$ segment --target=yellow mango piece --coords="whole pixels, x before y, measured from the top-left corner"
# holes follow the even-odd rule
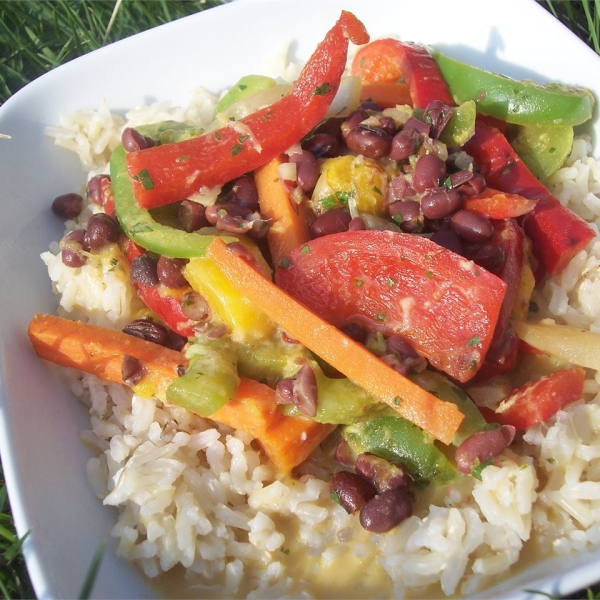
[[[346,155],[325,160],[321,166],[321,175],[313,193],[311,204],[316,214],[321,214],[331,209],[348,206],[349,202],[354,202],[357,210],[364,213],[373,214],[381,214],[384,208],[385,188],[387,181],[387,177],[384,171],[376,161],[360,156]]]
[[[209,304],[215,318],[226,325],[233,340],[246,343],[259,341],[268,336],[273,332],[276,326],[273,321],[257,308],[230,283],[212,260],[206,257],[195,257],[190,260],[184,269],[184,274],[193,289],[203,296]]]

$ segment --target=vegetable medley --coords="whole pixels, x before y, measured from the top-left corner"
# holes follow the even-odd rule
[[[29,336],[39,357],[130,386],[138,395],[156,397],[252,435],[280,473],[291,473],[326,439],[335,436],[337,469],[331,480],[332,497],[371,531],[385,533],[410,515],[416,486],[437,485],[480,474],[525,429],[550,419],[563,406],[581,398],[587,368],[598,368],[585,348],[591,335],[529,321],[531,292],[549,275],[557,275],[595,235],[587,223],[561,204],[543,184],[570,152],[574,128],[591,117],[595,98],[586,90],[514,81],[459,62],[422,46],[393,39],[370,40],[364,26],[346,11],[321,42],[292,87],[260,75],[246,75],[218,102],[213,125],[204,131],[184,123],[166,122],[123,131],[121,146],[113,152],[108,173],[90,179],[86,198],[97,206],[85,229],[73,230],[61,240],[62,261],[71,268],[82,267],[89,255],[114,246],[128,262],[131,280],[147,311],[120,332],[47,315],[37,315],[30,324]],[[66,219],[78,216],[84,198],[72,193],[56,198],[52,210]],[[524,379],[520,364],[533,355],[541,366]],[[496,392],[476,404],[469,392],[475,387]],[[361,45],[346,74],[348,43]]]

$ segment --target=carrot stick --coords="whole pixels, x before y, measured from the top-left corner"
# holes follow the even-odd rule
[[[223,240],[215,239],[208,247],[207,254],[219,267],[232,283],[255,304],[290,334],[333,367],[380,400],[393,408],[401,415],[444,443],[450,444],[460,424],[464,417],[456,405],[440,400],[394,370],[358,343],[299,303],[261,274],[242,258],[229,251]]]
[[[392,108],[398,105],[413,105],[408,86],[405,82],[377,82],[371,83],[363,81],[361,86],[360,101],[362,102],[370,100],[378,104],[384,108]]]
[[[177,375],[178,367],[187,365],[187,360],[181,353],[121,332],[55,316],[37,314],[28,327],[28,335],[36,353],[39,357],[59,365],[76,369],[92,374],[105,381],[124,383],[121,372],[124,356],[129,355],[138,359],[145,369],[145,376],[133,389],[142,396],[163,395],[166,389]]]
[[[50,315],[36,315],[29,325],[28,334],[35,352],[39,357],[64,367],[70,367],[90,373],[105,381],[124,384],[120,371],[124,355],[128,354],[139,359],[146,368],[146,376],[134,389],[137,394],[145,379],[151,381],[153,385],[144,385],[144,391],[159,390],[164,392],[177,375],[178,367],[187,365],[187,360],[181,353],[124,333]],[[318,423],[306,418],[283,415],[277,405],[274,391],[266,385],[242,377],[233,398],[209,418],[247,433],[255,437],[267,456],[279,471],[288,472],[305,460],[336,427],[332,425]]]
[[[263,216],[270,220],[271,224],[267,236],[267,241],[274,266],[278,265],[282,258],[288,254],[295,248],[309,239],[307,220],[302,216],[303,206],[294,204],[281,181],[278,167],[284,162],[282,154],[265,164],[254,172],[254,178],[257,189],[260,209]]]
[[[266,385],[250,379],[242,378],[233,398],[212,415],[212,419],[253,436],[278,470],[282,472],[289,472],[296,466],[304,462],[320,443],[325,440],[336,427],[336,425],[322,424],[307,418],[287,416],[282,413],[276,403],[275,391]]]

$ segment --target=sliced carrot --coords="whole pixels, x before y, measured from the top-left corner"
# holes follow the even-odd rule
[[[261,214],[270,221],[270,227],[266,237],[274,266],[279,264],[280,260],[294,249],[309,239],[307,220],[303,215],[304,206],[295,204],[291,199],[280,177],[279,167],[284,161],[283,155],[279,155],[255,171],[255,182],[257,189]]]
[[[296,466],[304,462],[322,441],[326,439],[336,426],[318,423],[310,419],[283,415],[278,407],[275,396],[275,391],[266,385],[250,379],[242,378],[233,398],[216,412],[211,418],[217,421],[242,431],[254,437],[278,470],[282,472],[289,472]]]
[[[478,195],[466,198],[463,204],[463,208],[472,212],[489,217],[489,218],[501,220],[519,217],[532,211],[537,203],[537,199],[529,199],[517,194],[506,193],[489,187]]]
[[[395,82],[362,82],[360,96],[360,102],[370,100],[378,104],[384,108],[392,108],[398,105],[413,105],[408,86],[405,82]]]
[[[187,360],[181,353],[154,343],[121,332],[55,316],[37,314],[31,321],[28,330],[28,335],[36,353],[39,357],[59,365],[76,369],[92,374],[105,381],[124,383],[121,372],[124,356],[128,355],[137,358],[145,369],[145,374],[140,383],[135,386],[135,392],[147,397],[154,395],[164,396],[164,392],[178,374],[178,367],[187,365]]]
[[[121,367],[125,353],[138,358],[146,369],[146,376],[134,389],[138,394],[145,379],[152,382],[150,386],[146,383],[144,390],[164,391],[178,375],[178,367],[187,365],[187,360],[181,353],[124,333],[50,315],[36,315],[29,325],[28,334],[35,351],[39,357],[64,367],[70,367],[90,373],[105,381],[123,383]],[[318,423],[305,418],[283,415],[278,407],[273,390],[267,386],[252,380],[242,378],[233,398],[209,418],[213,420],[235,428],[255,437],[267,456],[278,470],[287,473],[306,459],[336,427],[332,425]]]
[[[256,270],[242,258],[229,251],[226,244],[221,239],[215,239],[208,247],[207,254],[238,289],[285,330],[300,342],[356,384],[393,408],[401,415],[444,443],[450,444],[464,417],[455,404],[442,401],[400,374],[352,339],[295,300]]]

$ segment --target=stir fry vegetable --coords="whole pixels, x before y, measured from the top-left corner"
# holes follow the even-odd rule
[[[595,334],[526,321],[534,286],[548,274],[558,274],[595,235],[588,224],[561,204],[535,175],[545,178],[558,167],[551,146],[564,158],[573,139],[572,126],[588,120],[595,101],[588,91],[518,82],[465,65],[421,46],[388,38],[371,42],[361,22],[344,11],[292,85],[281,88],[273,78],[252,74],[239,80],[216,106],[214,123],[206,130],[171,122],[126,130],[110,161],[110,178],[95,181],[99,210],[109,213],[112,234],[97,242],[89,229],[69,233],[62,242],[63,262],[77,269],[85,264],[86,254],[106,247],[127,265],[131,281],[149,314],[118,332],[48,316],[35,316],[28,333],[39,357],[130,386],[139,395],[156,397],[254,436],[274,466],[286,474],[303,462],[336,429],[342,434],[335,458],[348,469],[335,474],[330,485],[335,498],[370,531],[384,532],[411,514],[411,483],[439,485],[479,472],[513,442],[516,433],[545,421],[582,396],[586,368],[598,369]],[[511,388],[494,406],[476,404],[467,393],[469,385],[485,385],[513,371],[524,349],[519,339],[566,362],[565,367]],[[349,43],[364,44],[352,62],[347,105],[339,115],[328,112],[342,80]],[[271,91],[285,94],[265,107],[256,99]],[[249,101],[250,114],[236,112],[240,102]],[[365,484],[365,472],[378,473]],[[382,504],[391,509],[380,519]]]

